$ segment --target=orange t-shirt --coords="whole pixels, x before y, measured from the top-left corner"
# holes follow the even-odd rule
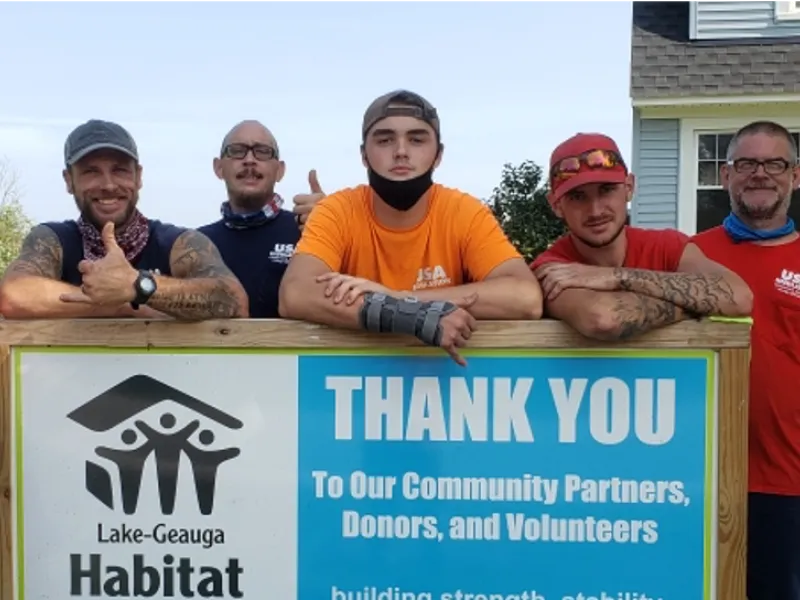
[[[295,253],[312,255],[323,261],[333,271],[371,280],[394,290],[412,291],[455,286],[482,280],[501,263],[521,256],[507,238],[490,209],[477,198],[435,183],[431,188],[428,211],[424,219],[415,227],[403,229],[388,228],[377,221],[374,214],[371,188],[366,185],[345,189],[326,197],[315,206],[306,224]]]

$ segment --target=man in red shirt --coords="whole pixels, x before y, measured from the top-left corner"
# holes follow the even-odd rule
[[[755,294],[751,338],[749,456],[748,600],[800,600],[800,238],[788,213],[793,191],[800,186],[797,145],[788,131],[777,123],[760,121],[749,124],[734,135],[727,152],[727,161],[721,170],[721,182],[730,195],[731,212],[722,225],[697,234],[692,241],[711,258],[734,269],[749,285]]]
[[[647,230],[626,225],[627,207],[634,191],[634,175],[629,173],[616,143],[607,136],[598,134],[577,134],[554,149],[550,163],[550,191],[548,199],[555,214],[565,222],[569,232],[536,258],[531,267],[542,285],[546,315],[564,321],[587,337],[603,340],[621,340],[688,318],[710,315],[742,316],[751,313],[752,294],[742,279],[731,271],[710,260],[683,234],[673,229]]]

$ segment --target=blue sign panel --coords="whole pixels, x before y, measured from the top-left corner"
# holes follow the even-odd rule
[[[447,358],[411,356],[301,356],[299,367],[299,600],[702,600],[708,597],[708,551],[712,532],[706,511],[710,497],[712,398],[709,393],[710,352],[668,355],[607,354],[596,357],[561,355],[471,357],[465,370]]]

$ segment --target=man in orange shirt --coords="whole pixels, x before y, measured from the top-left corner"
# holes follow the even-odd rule
[[[429,345],[442,346],[460,364],[465,364],[458,352],[473,332],[476,319],[535,319],[541,316],[541,295],[539,285],[487,206],[468,194],[433,183],[432,176],[442,157],[439,119],[435,108],[419,95],[401,90],[379,97],[367,108],[362,125],[362,159],[370,184],[342,190],[321,200],[311,213],[280,288],[280,313],[283,317],[371,331],[414,335]]]
[[[673,229],[647,230],[626,225],[627,207],[634,191],[634,175],[629,173],[614,140],[601,134],[577,134],[554,149],[550,164],[550,204],[557,216],[565,221],[569,232],[536,258],[531,266],[542,285],[547,315],[567,323],[585,336],[602,340],[620,340],[688,318],[710,315],[740,316],[750,314],[753,294],[738,275],[707,258],[697,246],[690,243],[687,236]]]

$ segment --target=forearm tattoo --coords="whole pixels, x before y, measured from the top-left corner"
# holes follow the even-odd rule
[[[157,291],[148,303],[149,307],[180,319],[195,320],[237,317],[241,315],[240,302],[240,287],[234,275],[225,264],[218,250],[208,237],[197,231],[189,230],[181,235],[176,241],[171,254],[171,268],[173,277],[177,279],[175,283]]]
[[[684,311],[673,303],[668,301],[639,294],[634,293],[616,297],[611,310],[618,325],[616,338],[622,341],[627,340],[652,330],[675,323],[684,319],[685,315]]]
[[[63,250],[58,237],[53,230],[45,225],[38,225],[31,230],[23,241],[19,256],[9,264],[6,270],[6,275],[13,273],[43,277],[57,280],[61,278],[63,254]]]
[[[621,289],[665,300],[681,307],[695,315],[706,315],[724,312],[725,308],[735,304],[735,294],[730,284],[719,274],[667,273],[637,269],[616,268],[614,273],[618,280]]]

